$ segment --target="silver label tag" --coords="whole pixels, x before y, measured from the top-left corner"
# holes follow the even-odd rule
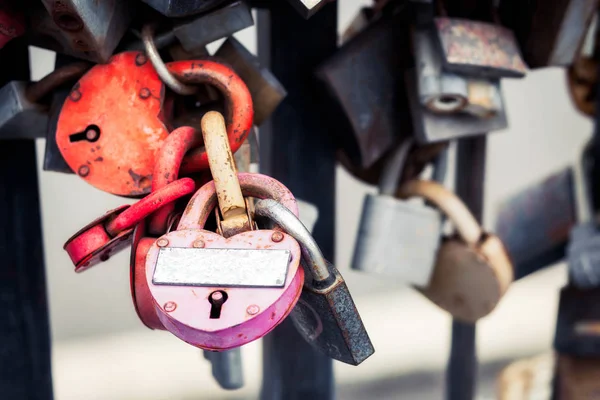
[[[159,285],[197,286],[220,287],[281,287],[285,285],[286,277],[291,254],[289,250],[265,249],[171,248],[160,248],[152,283]]]

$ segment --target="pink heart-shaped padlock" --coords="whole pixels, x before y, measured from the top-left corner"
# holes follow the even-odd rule
[[[140,299],[145,302],[152,301],[157,317],[165,328],[182,340],[199,348],[221,351],[241,346],[264,336],[287,317],[299,299],[304,281],[304,270],[300,267],[301,249],[294,238],[278,230],[258,230],[242,233],[226,239],[218,234],[203,229],[205,222],[217,203],[214,182],[210,182],[199,189],[190,201],[176,230],[160,237],[151,247],[146,258],[146,281],[151,299]],[[201,264],[206,265],[211,249],[260,250],[264,255],[267,250],[278,250],[278,254],[289,254],[284,280],[268,287],[258,285],[250,287],[227,285],[210,285],[186,282],[157,280],[157,268],[161,252],[181,252],[183,249],[200,249],[209,250],[203,259],[195,259],[187,263],[188,272]],[[238,177],[244,196],[260,198],[271,198],[280,202],[297,215],[296,201],[290,191],[279,182],[265,175],[239,173]],[[245,276],[252,280],[255,270],[243,270],[243,261],[239,276]],[[171,274],[178,273],[178,265],[170,265]],[[218,315],[214,314],[215,300],[219,300]],[[218,264],[215,269],[218,275]]]

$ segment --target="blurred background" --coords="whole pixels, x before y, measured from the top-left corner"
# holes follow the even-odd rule
[[[99,191],[76,176],[41,171],[44,143],[40,139],[38,146],[44,237],[53,345],[53,374],[56,400],[251,399],[257,398],[261,382],[261,342],[255,342],[242,348],[246,386],[240,391],[228,392],[220,389],[212,378],[209,364],[198,350],[180,341],[168,333],[150,331],[139,322],[131,301],[129,285],[129,254],[124,252],[100,266],[81,274],[74,274],[71,262],[62,247],[66,239],[94,218],[128,201]],[[364,194],[377,189],[359,183],[339,167],[337,175],[336,264],[346,279],[377,352],[357,368],[335,362],[338,399],[441,399],[444,388],[444,370],[449,352],[451,318],[412,290],[391,282],[366,277],[349,270]],[[485,196],[485,227],[493,228],[498,202],[574,162],[592,130],[592,122],[574,110],[567,93],[564,70],[547,69],[530,73],[525,79],[504,81],[503,86],[510,126],[508,130],[495,132],[489,136]],[[497,309],[478,324],[477,337],[480,364],[479,399],[494,399],[495,375],[512,360],[549,351],[554,333],[559,289],[566,281],[565,266],[560,263],[514,284]],[[39,79],[52,70],[55,53],[32,47],[33,80]],[[371,3],[367,0],[345,0],[339,2],[339,26],[342,31],[361,7]],[[236,33],[237,38],[252,51],[256,51],[255,28]],[[208,48],[213,51],[219,46],[219,41]]]

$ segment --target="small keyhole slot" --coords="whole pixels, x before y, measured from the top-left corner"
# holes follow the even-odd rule
[[[100,138],[100,128],[96,125],[90,125],[81,132],[76,133],[69,135],[69,139],[71,143],[76,142],[82,141],[95,142]]]
[[[228,296],[225,291],[215,291],[210,294],[209,299],[210,304],[212,305],[210,313],[210,319],[219,319],[220,317],[223,304],[227,301]]]

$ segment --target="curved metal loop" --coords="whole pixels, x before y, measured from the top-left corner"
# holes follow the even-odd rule
[[[320,282],[327,280],[331,275],[327,266],[327,263],[318,245],[308,230],[294,214],[282,204],[272,199],[264,199],[259,201],[255,205],[255,214],[269,219],[273,221],[286,233],[294,238],[300,245],[304,262],[309,268],[314,280]]]
[[[62,85],[80,78],[93,66],[90,62],[76,62],[56,69],[38,81],[27,87],[26,92],[26,96],[29,101],[35,103],[51,93]]]
[[[411,149],[414,143],[414,139],[411,137],[405,139],[395,151],[383,171],[379,184],[379,188],[380,194],[384,195],[393,196],[398,188],[398,183],[401,178]]]
[[[170,73],[166,65],[161,58],[159,54],[153,39],[155,27],[151,24],[146,24],[142,29],[142,39],[146,54],[150,60],[161,80],[173,91],[181,95],[192,95],[199,89],[195,86],[187,85],[181,82]]]
[[[397,195],[400,198],[421,197],[435,205],[438,208],[450,219],[456,228],[459,234],[467,244],[474,245],[480,241],[483,232],[480,225],[460,198],[437,182],[421,180],[414,180],[406,183],[398,190]]]
[[[112,236],[116,236],[120,232],[133,227],[157,210],[166,205],[194,192],[195,188],[195,182],[189,178],[183,178],[170,184],[159,190],[151,193],[147,196],[135,203],[120,214],[114,219],[106,224],[105,228],[107,233]]]

